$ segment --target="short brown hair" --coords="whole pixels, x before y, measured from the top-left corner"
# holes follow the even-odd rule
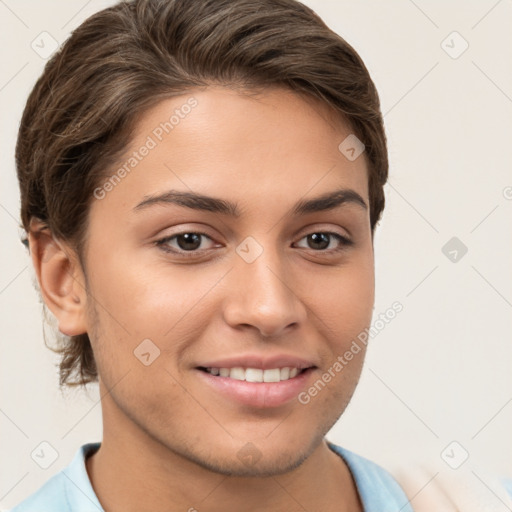
[[[367,164],[372,236],[385,204],[383,187],[389,174],[386,139],[377,91],[361,58],[345,40],[335,33],[309,8],[294,0],[137,0],[119,3],[92,16],[79,26],[47,64],[29,97],[22,117],[16,148],[16,163],[21,195],[21,221],[27,233],[32,217],[41,220],[54,236],[71,244],[77,251],[83,267],[82,251],[87,227],[87,218],[95,187],[105,179],[106,172],[127,146],[136,122],[142,113],[164,98],[183,94],[195,88],[218,84],[257,90],[275,86],[283,86],[326,103],[364,144]],[[62,355],[60,363],[60,386],[76,386],[99,380],[88,334],[63,338],[63,344],[56,351]]]

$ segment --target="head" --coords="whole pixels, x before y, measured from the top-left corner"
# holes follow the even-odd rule
[[[248,355],[255,367],[282,356],[301,359],[311,386],[350,348],[353,341],[370,323],[374,299],[373,236],[384,206],[384,187],[388,171],[386,142],[377,92],[364,64],[353,48],[330,29],[308,8],[293,0],[257,0],[223,0],[171,1],[143,0],[118,4],[87,19],[51,59],[26,102],[15,155],[21,192],[21,213],[43,300],[58,322],[61,341],[60,385],[75,386],[97,381],[106,389],[104,421],[130,422],[142,434],[195,461],[223,472],[279,472],[303,460],[343,412],[355,390],[363,362],[365,347],[306,405],[294,398],[282,403],[263,392],[255,404],[229,398],[209,384],[204,368]],[[259,469],[248,468],[236,454],[250,441],[262,455]],[[210,432],[208,443],[199,441],[206,424]]]

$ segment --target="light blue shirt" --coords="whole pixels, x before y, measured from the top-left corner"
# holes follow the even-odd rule
[[[70,464],[61,471],[52,477],[38,490],[14,508],[9,512],[104,512],[93,489],[86,470],[85,459],[88,454],[93,453],[100,447],[100,442],[84,444],[79,448]],[[345,461],[353,476],[365,512],[414,512],[408,500],[400,486],[388,472],[381,467],[367,459],[328,441],[329,447]]]

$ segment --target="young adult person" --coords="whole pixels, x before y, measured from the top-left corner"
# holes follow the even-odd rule
[[[61,386],[99,382],[103,417],[103,440],[82,445],[69,465],[13,511],[47,511],[272,511],[293,510],[406,512],[413,510],[402,488],[384,468],[327,440],[325,436],[344,411],[357,385],[367,348],[359,336],[371,323],[375,287],[373,237],[384,206],[383,188],[388,174],[386,139],[376,90],[367,69],[353,48],[302,4],[293,0],[143,0],[117,3],[86,20],[50,60],[28,99],[19,131],[16,160],[21,193],[21,215],[41,293],[62,334]]]

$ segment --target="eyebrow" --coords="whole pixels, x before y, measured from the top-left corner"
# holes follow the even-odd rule
[[[193,209],[228,215],[236,218],[240,217],[241,213],[237,204],[217,198],[189,192],[184,192],[175,190],[171,190],[159,195],[147,196],[138,204],[134,208],[135,211],[143,210],[153,205],[174,204]],[[335,191],[326,193],[316,198],[298,201],[293,208],[293,215],[303,215],[311,213],[331,210],[345,204],[355,204],[368,211],[368,206],[364,200],[355,190],[349,189],[340,189]]]

